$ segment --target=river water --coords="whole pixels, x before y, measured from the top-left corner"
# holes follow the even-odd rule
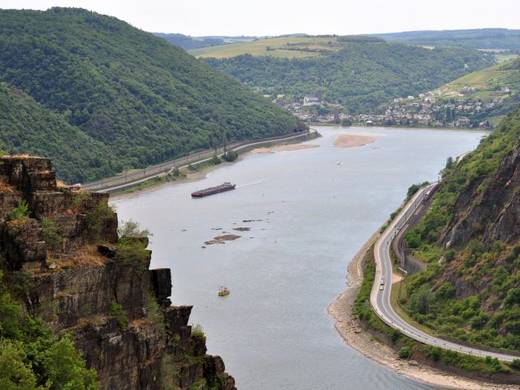
[[[248,155],[239,162],[217,168],[203,180],[172,185],[112,200],[121,220],[134,219],[152,232],[151,248],[153,252],[152,268],[171,267],[173,276],[173,304],[193,304],[192,323],[201,323],[208,338],[209,353],[222,356],[230,373],[236,378],[239,389],[255,390],[274,389],[427,389],[431,387],[409,380],[377,364],[344,344],[327,313],[327,305],[344,289],[346,265],[362,245],[401,203],[409,185],[427,180],[434,181],[448,156],[457,156],[475,148],[484,133],[478,131],[368,128],[318,128],[323,137],[307,143],[320,146],[303,150]],[[336,136],[343,133],[368,134],[379,137],[373,144],[344,149],[333,146]],[[237,190],[193,201],[189,193],[225,181],[237,183]],[[204,245],[205,241],[224,233],[240,235],[238,239],[221,244]],[[222,284],[231,290],[229,297],[219,298],[216,293]],[[251,229],[247,231],[232,230],[244,227]]]

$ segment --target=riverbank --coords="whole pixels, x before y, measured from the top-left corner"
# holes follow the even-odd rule
[[[379,236],[377,232],[365,244],[348,265],[346,289],[328,306],[328,314],[335,320],[335,327],[345,343],[364,355],[384,366],[408,378],[427,384],[446,388],[476,390],[510,390],[519,389],[518,385],[508,385],[482,382],[482,379],[473,379],[449,373],[439,369],[410,360],[399,359],[395,350],[381,341],[368,331],[365,326],[353,313],[353,306],[363,282],[363,265],[365,257]]]
[[[220,162],[223,155],[227,152],[233,151],[238,156],[259,147],[270,147],[274,145],[281,145],[305,142],[322,136],[315,130],[311,129],[309,131],[297,134],[291,134],[281,137],[276,137],[259,140],[240,143],[216,150],[207,150],[194,153],[190,155],[145,168],[124,173],[117,176],[108,178],[95,182],[85,184],[84,188],[90,191],[97,192],[108,192],[112,193],[121,192],[125,193],[130,192],[134,192],[181,179],[194,171],[198,171],[202,168],[219,165],[218,163],[213,163],[215,159]]]

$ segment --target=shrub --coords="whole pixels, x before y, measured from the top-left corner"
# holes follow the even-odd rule
[[[405,346],[401,348],[398,353],[399,358],[404,359],[409,359],[411,356],[411,349]]]
[[[113,302],[110,307],[109,312],[109,314],[115,317],[118,323],[118,325],[122,330],[127,329],[128,325],[128,318],[126,313],[123,308],[119,303]]]
[[[25,353],[23,344],[20,342],[9,340],[0,340],[0,389],[36,389],[36,378],[35,374],[32,370],[30,365],[27,361],[27,357]]]
[[[513,360],[510,365],[512,365],[510,366],[516,370],[520,370],[520,359],[513,359]]]
[[[428,355],[433,361],[438,362],[441,358],[442,351],[441,350],[439,347],[435,347],[433,346],[429,348]]]
[[[446,252],[445,257],[446,261],[449,262],[453,261],[455,259],[456,253],[453,249],[451,249]]]
[[[438,290],[437,290],[435,295],[440,299],[447,299],[452,298],[455,296],[456,290],[454,286],[449,282],[444,282]]]
[[[520,303],[520,288],[512,288],[512,289],[508,291],[506,298],[504,302],[507,306],[512,306]]]
[[[18,206],[10,210],[7,216],[8,221],[9,220],[13,220],[24,219],[29,217],[29,207],[26,201],[25,200],[21,200]]]
[[[233,162],[234,161],[238,158],[238,154],[236,151],[230,150],[231,151],[226,151],[222,157],[225,161],[229,162]]]
[[[216,165],[217,165],[221,163],[221,160],[216,153],[215,153],[212,158],[211,160],[211,164]]]
[[[51,249],[55,250],[59,249],[63,242],[63,238],[60,233],[57,225],[55,221],[49,218],[44,218],[42,221],[42,226],[43,236],[44,240]]]
[[[124,265],[129,265],[139,272],[143,272],[147,270],[148,266],[147,262],[149,258],[149,252],[142,241],[137,238],[125,237],[119,239],[116,249],[116,253],[113,260]]]
[[[95,370],[87,370],[84,362],[80,358],[78,351],[76,350],[72,341],[69,337],[65,337],[60,340],[52,344],[47,350],[43,352],[42,365],[47,374],[47,379],[46,384],[50,385],[50,389],[76,389],[93,390],[99,387],[97,382]]]
[[[432,299],[432,294],[428,286],[424,286],[416,293],[412,295],[412,300],[411,305],[412,309],[415,313],[426,314],[430,311],[430,306]]]
[[[401,336],[401,332],[399,330],[392,328],[391,333],[391,339],[394,344],[398,341]]]
[[[132,220],[128,220],[123,223],[118,229],[118,233],[120,237],[136,238],[147,237],[151,236],[151,233],[146,229],[141,230],[138,223]]]
[[[178,167],[175,167],[172,173],[171,173],[174,177],[178,177],[182,174],[181,173]]]
[[[490,356],[486,356],[485,361],[486,365],[490,368],[492,372],[502,372],[503,370],[503,368],[501,364],[497,358],[491,358]]]
[[[53,335],[48,326],[40,320],[33,318],[23,311],[21,305],[15,301],[7,290],[0,273],[0,389],[66,389],[93,390],[98,388],[95,371],[87,369],[85,363],[69,338],[65,337],[59,338]]]
[[[88,210],[85,215],[87,227],[87,231],[91,239],[95,240],[100,238],[101,234],[106,223],[114,217],[114,212],[108,204],[103,202],[98,204],[94,207]]]
[[[205,340],[206,338],[204,331],[201,325],[199,324],[197,324],[192,327],[192,331],[191,333],[192,337],[197,338],[199,338]]]

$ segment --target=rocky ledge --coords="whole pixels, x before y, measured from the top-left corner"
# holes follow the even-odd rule
[[[78,348],[82,352],[88,366],[96,369],[102,389],[235,389],[234,379],[226,373],[221,357],[207,355],[204,333],[188,325],[192,306],[172,306],[170,299],[172,286],[170,269],[149,269],[151,254],[146,248],[148,240],[142,237],[118,237],[117,215],[108,207],[108,195],[88,192],[75,188],[58,185],[50,161],[45,158],[26,156],[9,156],[0,158],[0,258],[7,273],[6,280],[17,287],[29,313],[46,321],[56,333],[70,333]]]

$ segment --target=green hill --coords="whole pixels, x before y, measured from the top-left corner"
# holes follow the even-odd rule
[[[242,44],[219,46],[202,49],[201,55],[227,58],[205,58],[206,62],[215,69],[220,70],[267,94],[286,94],[298,99],[307,94],[318,94],[328,102],[342,105],[349,112],[354,113],[370,111],[395,97],[413,95],[435,88],[470,72],[494,64],[494,56],[476,51],[457,48],[436,49],[432,50],[423,48],[392,43],[387,43],[380,39],[372,37],[354,36],[356,37],[303,37],[279,39],[277,45],[273,44],[273,40],[259,40]]]
[[[465,113],[469,118],[477,122],[481,122],[487,120],[494,124],[498,124],[501,119],[509,113],[515,110],[520,104],[520,59],[516,58],[463,76],[433,91],[434,96],[438,96],[441,101],[482,101],[485,105],[483,110],[472,115]]]
[[[61,156],[74,162],[68,168],[58,163],[59,176],[81,181],[113,174],[128,168],[142,167],[176,157],[194,150],[213,146],[232,141],[284,134],[292,131],[299,125],[295,118],[227,76],[217,73],[182,50],[151,34],[138,30],[119,20],[79,9],[54,8],[44,12],[5,10],[0,11],[0,79],[25,92],[43,107],[57,113],[72,126],[81,130],[92,142],[93,153],[103,159],[96,165],[83,170],[75,168],[77,162],[74,155]],[[26,149],[9,141],[9,134],[1,132],[0,141],[17,150],[42,153],[56,159],[52,151],[30,148]],[[11,122],[2,123],[2,128],[18,128],[17,116],[13,116]],[[65,141],[69,129],[54,133]]]
[[[428,263],[427,270],[406,278],[399,301],[403,308],[417,321],[441,336],[473,344],[520,352],[520,129],[520,108],[504,119],[495,131],[483,141],[475,151],[464,157],[460,163],[448,161],[439,190],[435,195],[430,209],[417,226],[406,235],[408,245],[414,250],[415,256]]]
[[[434,91],[441,97],[449,98],[461,96],[461,91],[464,90],[463,95],[468,98],[479,99],[486,101],[491,101],[495,99],[500,90],[507,88],[516,94],[520,91],[520,59],[513,59],[463,76]]]

